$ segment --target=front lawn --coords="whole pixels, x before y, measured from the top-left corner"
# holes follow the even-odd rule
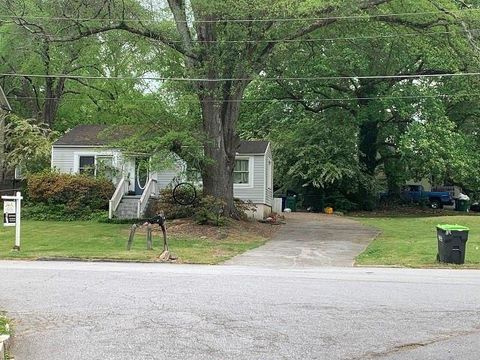
[[[163,248],[160,242],[159,232],[154,232],[154,250],[150,251],[146,250],[145,234],[140,230],[138,231],[131,251],[126,251],[126,244],[130,230],[129,225],[99,223],[92,221],[58,222],[50,221],[22,221],[21,252],[15,252],[11,251],[14,241],[14,228],[0,228],[0,259],[7,259],[75,258],[144,261],[156,261]],[[261,245],[265,242],[266,238],[250,232],[229,231],[220,229],[217,231],[226,231],[226,235],[219,237],[169,233],[169,250],[178,256],[178,262],[187,263],[215,264],[226,260],[238,254]]]
[[[385,265],[413,267],[427,267],[448,266],[459,267],[480,268],[480,216],[438,216],[436,217],[360,217],[355,219],[368,226],[377,228],[383,232],[356,259],[356,265]],[[438,264],[436,260],[437,249],[436,224],[457,224],[466,226],[470,228],[469,238],[466,251],[465,265],[461,266]]]

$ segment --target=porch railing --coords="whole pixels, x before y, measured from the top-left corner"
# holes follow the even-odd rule
[[[109,201],[109,219],[113,219],[113,215],[121,201],[124,195],[128,193],[129,184],[127,180],[123,177],[122,177],[118,184],[116,189],[112,197]]]
[[[148,200],[149,200],[151,196],[157,193],[157,181],[154,179],[150,178],[147,184],[146,185],[141,197],[138,203],[137,212],[137,218],[141,218],[143,213],[145,210],[148,204]]]

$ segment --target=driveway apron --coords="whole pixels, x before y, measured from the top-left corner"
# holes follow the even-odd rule
[[[341,216],[307,213],[291,213],[286,215],[287,224],[282,226],[273,238],[265,245],[247,252],[231,259],[224,264],[229,265],[289,268],[300,268],[324,266],[353,266],[355,257],[363,251],[366,247],[378,234],[377,230],[364,226],[358,222]]]

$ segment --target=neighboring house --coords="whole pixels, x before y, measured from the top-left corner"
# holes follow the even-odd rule
[[[109,216],[121,218],[139,218],[143,216],[150,199],[158,194],[160,189],[173,185],[180,179],[184,163],[179,160],[175,162],[168,168],[157,170],[153,170],[143,165],[148,157],[144,154],[125,153],[110,144],[128,136],[120,131],[115,134],[110,132],[105,125],[81,125],[74,128],[65,134],[52,145],[51,167],[62,173],[85,173],[96,175],[103,171],[110,177],[116,186],[116,190],[110,202]],[[236,163],[234,174],[234,196],[245,201],[252,201],[256,206],[257,211],[252,215],[259,219],[268,216],[271,212],[273,197],[273,163],[270,143],[265,141],[242,141],[237,152]]]
[[[5,119],[7,114],[12,110],[3,90],[0,85],[0,186],[4,182],[6,173],[5,164]]]

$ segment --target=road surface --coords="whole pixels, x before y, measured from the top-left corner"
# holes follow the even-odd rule
[[[16,337],[13,350],[16,360],[137,359],[415,359],[448,359],[477,360],[480,356],[480,271],[347,268],[268,269],[256,267],[54,262],[0,262],[0,304],[15,321]]]

